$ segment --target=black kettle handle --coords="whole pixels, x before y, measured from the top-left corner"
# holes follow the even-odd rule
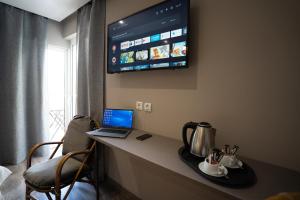
[[[189,129],[190,128],[194,130],[198,127],[196,126],[200,123],[193,122],[190,122],[186,123],[183,127],[182,132],[182,136],[184,144],[186,149],[189,150],[190,148],[190,144],[188,143],[187,136],[187,129]]]

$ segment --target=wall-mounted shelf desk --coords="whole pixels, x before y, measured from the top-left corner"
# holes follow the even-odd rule
[[[114,148],[117,148],[135,156],[171,171],[188,178],[200,184],[202,184],[229,195],[234,198],[239,199],[251,200],[256,199],[263,199],[269,196],[282,192],[291,192],[300,191],[300,174],[294,171],[268,164],[261,162],[248,159],[242,159],[250,165],[255,171],[258,180],[256,184],[248,188],[236,189],[229,188],[217,185],[207,180],[199,175],[181,161],[178,154],[178,150],[183,144],[181,141],[160,136],[150,133],[154,136],[149,139],[142,141],[137,140],[136,137],[145,133],[144,131],[134,130],[126,139],[122,139],[102,137],[97,137],[89,135],[93,140]]]

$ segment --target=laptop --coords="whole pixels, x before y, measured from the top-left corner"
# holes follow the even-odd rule
[[[129,135],[132,130],[133,120],[133,115],[134,111],[130,109],[107,109],[109,108],[105,109],[103,113],[102,124],[102,128],[96,130],[88,133],[92,134],[90,135],[108,137],[125,138]]]

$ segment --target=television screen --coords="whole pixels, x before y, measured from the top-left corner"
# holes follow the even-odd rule
[[[189,0],[168,0],[139,12],[128,17],[108,25],[107,73],[116,73],[132,71],[160,69],[165,69],[186,68],[188,63],[188,38],[189,28],[188,26]]]

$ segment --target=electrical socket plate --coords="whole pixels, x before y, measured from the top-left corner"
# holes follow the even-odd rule
[[[149,112],[153,111],[152,110],[152,104],[150,103],[144,103],[144,111]]]
[[[136,101],[136,109],[142,111],[143,109],[143,102],[139,101]]]

